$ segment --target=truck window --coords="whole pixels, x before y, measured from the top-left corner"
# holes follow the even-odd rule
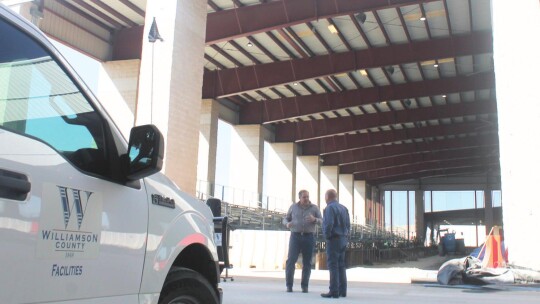
[[[8,23],[0,19],[0,46],[0,114],[0,128],[38,139],[48,144],[81,170],[106,176],[108,169],[103,127],[103,122],[101,118],[79,89],[50,54],[38,43]]]

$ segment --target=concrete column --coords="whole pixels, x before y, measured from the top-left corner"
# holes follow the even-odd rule
[[[303,189],[309,191],[310,195],[310,199],[312,203],[316,204],[321,207],[319,195],[320,166],[319,157],[317,156],[297,156],[296,175],[296,188],[295,193]],[[295,202],[297,199],[296,195]],[[321,199],[324,200],[324,197]]]
[[[200,124],[199,139],[198,158],[197,173],[198,187],[197,191],[209,195],[214,195],[213,191],[215,183],[216,173],[217,144],[219,104],[216,100],[206,99],[202,101],[201,107]]]
[[[291,203],[298,200],[295,187],[296,171],[296,152],[297,154],[296,144],[292,143],[269,143],[269,150],[265,156],[267,166],[264,173],[265,177],[265,186],[264,193],[269,198],[262,198],[268,202],[263,201],[263,205],[267,203],[270,210],[287,211]]]
[[[101,63],[102,68],[99,75],[96,95],[113,118],[115,122],[127,139],[129,137],[129,133],[134,124],[136,109],[138,87],[138,83],[141,61],[138,59],[130,60],[110,61]]]
[[[339,174],[338,181],[338,188],[337,190],[339,194],[339,202],[348,209],[351,222],[353,219],[353,210],[354,212],[353,195],[354,191],[353,188],[353,174]],[[339,173],[339,167],[338,170]]]
[[[424,191],[420,190],[415,190],[415,223],[416,237],[420,244],[424,244],[425,239],[426,237],[425,232],[426,234],[426,226],[424,220],[425,207],[424,198]]]
[[[340,199],[339,194],[339,166],[320,166],[320,194],[321,210],[326,206],[325,197],[325,192],[329,189],[335,189],[338,193],[338,199]]]
[[[366,225],[366,185],[365,181],[359,180],[354,180],[353,211],[353,221],[361,225]]]
[[[485,190],[484,193],[484,200],[485,212],[484,221],[485,225],[486,235],[489,234],[490,231],[494,224],[493,207],[492,191],[490,190]]]
[[[200,110],[201,104],[201,86],[203,79],[206,18],[206,3],[199,1],[147,1],[145,24],[137,106],[136,125],[151,123],[155,124],[162,132],[166,141],[165,152],[164,173],[168,176],[186,192],[195,194],[197,170]],[[151,44],[147,38],[154,16],[157,23],[160,35],[164,39]]]
[[[540,270],[540,260],[537,253],[540,249],[540,244],[531,240],[528,236],[537,231],[538,221],[540,217],[540,199],[537,194],[538,184],[535,176],[540,170],[538,158],[540,154],[540,141],[536,133],[540,119],[540,92],[538,88],[538,78],[534,76],[540,68],[540,40],[532,37],[540,37],[540,4],[538,0],[522,0],[517,3],[513,1],[492,1],[492,17],[494,44],[494,58],[498,115],[501,175],[503,202],[503,216],[505,243],[509,249],[509,262],[516,265]],[[508,16],[520,16],[509,23]]]
[[[230,183],[228,186],[232,187],[234,197],[232,201],[237,204],[253,207],[258,207],[261,200],[264,153],[264,137],[261,125],[239,125],[233,127],[238,135],[231,144],[231,162]]]
[[[99,94],[107,97],[102,98],[103,101],[108,103],[111,97],[111,94],[118,95],[121,97],[129,109],[132,115],[135,115],[137,96],[138,80],[141,61],[137,58],[132,60],[120,60],[103,62],[102,66],[108,77],[107,82],[114,84],[114,88],[108,86],[102,81],[103,75],[100,77],[99,88]]]

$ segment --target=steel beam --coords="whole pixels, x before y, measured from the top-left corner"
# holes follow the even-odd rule
[[[216,71],[205,71],[203,86],[203,98],[211,98],[215,99],[248,91],[337,74],[345,73],[358,70],[415,62],[486,53],[491,53],[493,48],[493,41],[491,32],[474,32],[467,35],[407,43],[350,52],[338,53],[250,66],[246,67],[240,67]]]
[[[425,142],[390,145],[382,145],[369,147],[333,154],[326,155],[322,159],[323,165],[343,165],[392,157],[411,154],[454,149],[460,149],[473,147],[498,146],[498,137],[496,133],[483,135],[460,138],[447,139]]]
[[[427,126],[416,128],[383,131],[370,133],[350,134],[339,136],[334,136],[318,139],[310,140],[302,142],[302,155],[320,155],[329,154],[323,158],[330,164],[334,163],[334,159],[332,154],[345,151],[392,143],[405,140],[412,140],[420,138],[425,138],[476,133],[480,130],[483,132],[496,132],[496,126],[491,127],[487,126],[485,122],[471,122],[469,123],[464,123],[433,126]],[[335,160],[335,164],[339,161]]]
[[[467,168],[488,167],[499,163],[499,155],[494,156],[483,156],[475,158],[451,160],[444,160],[432,163],[430,162],[416,164],[406,165],[400,167],[396,167],[361,173],[354,174],[354,178],[358,180],[369,180],[386,179],[392,177],[398,177],[402,178],[408,176],[425,172],[441,170]]]
[[[256,5],[239,7],[235,9],[223,10],[208,14],[207,18],[206,43],[208,45],[231,40],[237,38],[291,26],[312,21],[355,13],[403,6],[436,1],[436,0],[337,0],[330,1],[326,0],[280,0]]]
[[[495,78],[494,73],[486,73],[473,75],[422,81],[389,86],[366,88],[334,93],[300,96],[250,103],[240,109],[240,124],[259,124],[291,119],[301,116],[353,107],[387,101],[454,93],[466,91],[495,88]]]
[[[479,101],[430,107],[370,114],[348,117],[344,117],[300,122],[292,123],[278,124],[275,130],[276,142],[296,142],[342,134],[376,127],[420,121],[458,117],[473,115],[496,113],[496,102],[493,100]]]
[[[500,167],[498,163],[494,163],[486,165],[482,164],[473,167],[463,168],[450,168],[436,169],[425,171],[393,176],[383,177],[376,179],[372,179],[366,182],[372,185],[379,185],[398,182],[408,180],[420,180],[426,178],[432,178],[453,176],[457,176],[467,174],[472,174],[485,173],[489,171],[499,171]],[[355,175],[355,180],[362,180],[362,176],[356,177]]]
[[[410,165],[424,163],[430,163],[448,160],[465,160],[471,158],[475,158],[498,155],[498,145],[490,145],[488,146],[480,146],[461,148],[453,147],[447,150],[429,150],[421,153],[415,152],[408,154],[401,155],[354,163],[340,166],[340,174],[347,174],[362,173]]]

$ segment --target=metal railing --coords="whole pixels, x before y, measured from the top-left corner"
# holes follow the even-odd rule
[[[197,185],[197,196],[204,201],[210,198],[219,198],[221,202],[221,215],[228,217],[228,225],[231,230],[241,229],[283,231],[288,230],[282,223],[287,212],[275,207],[279,199],[260,195],[253,192],[222,185],[216,185],[200,181]],[[347,252],[347,263],[348,267],[388,260],[401,260],[416,259],[420,255],[424,255],[425,248],[415,247],[414,243],[407,238],[407,229],[394,228],[392,232],[378,226],[376,222],[365,225],[359,225],[354,218],[351,227],[351,234]],[[326,242],[320,228],[316,229],[316,252],[324,255]],[[264,204],[259,198],[267,199]],[[291,203],[287,201],[287,207]]]
[[[199,199],[206,199],[209,197],[219,198],[221,201],[240,206],[244,206],[250,208],[259,208],[279,212],[286,212],[284,206],[288,206],[292,203],[290,199],[286,199],[267,195],[245,189],[238,188],[209,182],[208,181],[198,180],[196,190]]]

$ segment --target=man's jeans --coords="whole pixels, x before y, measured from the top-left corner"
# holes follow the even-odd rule
[[[286,264],[286,286],[292,288],[294,279],[295,265],[301,252],[303,257],[302,261],[303,265],[302,272],[301,286],[304,290],[308,288],[311,271],[311,264],[313,252],[315,244],[315,239],[313,233],[305,234],[291,232],[289,243],[288,258]]]
[[[348,241],[347,237],[340,236],[342,237],[335,237],[326,240],[327,266],[329,270],[330,276],[330,283],[329,292],[333,295],[339,295],[341,296],[346,295],[347,291],[346,264],[345,266],[345,254]]]

